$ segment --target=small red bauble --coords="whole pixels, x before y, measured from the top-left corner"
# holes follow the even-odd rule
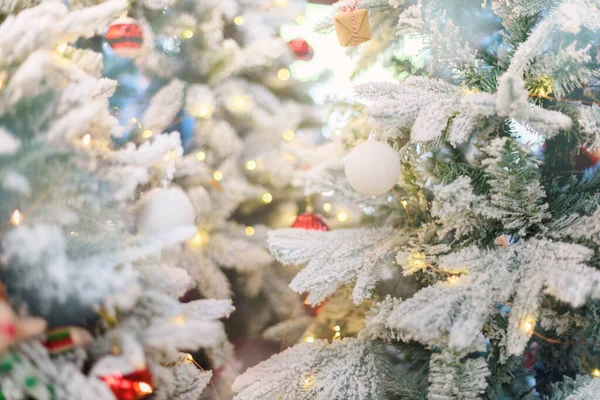
[[[117,55],[124,57],[133,58],[137,56],[141,53],[143,42],[143,32],[141,27],[134,18],[123,17],[113,21],[109,26],[105,36],[108,43]]]
[[[575,171],[580,172],[593,167],[597,165],[599,161],[597,155],[590,152],[585,147],[581,147],[579,152],[575,155],[574,160],[574,164]]]
[[[291,227],[296,228],[308,230],[323,231],[328,231],[329,227],[328,226],[320,215],[311,213],[306,211],[305,213],[298,215]]]
[[[125,375],[117,374],[99,377],[105,384],[109,386],[115,396],[119,400],[139,400],[145,398],[153,392],[152,379],[152,375],[148,367]]]
[[[310,61],[313,57],[313,50],[306,40],[299,38],[297,38],[292,40],[288,43],[290,48],[295,55],[297,60]]]

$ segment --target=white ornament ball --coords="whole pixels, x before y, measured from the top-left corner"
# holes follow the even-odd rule
[[[155,188],[148,192],[138,204],[136,208],[136,222],[138,231],[145,234],[154,234],[167,231],[178,227],[194,225],[195,219],[195,212],[192,203],[184,191],[178,187],[170,187],[168,188]]]
[[[379,141],[367,141],[355,147],[345,158],[345,174],[352,188],[358,192],[365,195],[381,195],[391,190],[398,180],[400,173],[400,161],[396,152],[387,143]]]

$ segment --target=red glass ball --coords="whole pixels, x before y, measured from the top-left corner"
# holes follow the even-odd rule
[[[120,18],[112,22],[109,26],[105,36],[107,42],[117,55],[132,58],[137,56],[141,53],[143,42],[143,32],[141,26],[132,18],[125,17],[127,18]]]
[[[293,228],[298,228],[307,230],[322,231],[328,231],[329,227],[321,216],[317,214],[307,212],[297,216],[296,220],[294,222],[291,226]]]
[[[152,375],[148,367],[128,374],[122,375],[118,373],[111,375],[99,377],[105,384],[109,386],[115,396],[119,400],[140,400],[150,395],[153,391],[152,380]]]
[[[290,48],[295,55],[297,60],[310,61],[313,57],[313,49],[305,39],[297,38],[292,40],[288,43]]]

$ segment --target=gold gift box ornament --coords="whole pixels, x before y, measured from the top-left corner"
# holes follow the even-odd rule
[[[341,7],[341,11],[336,13],[334,19],[334,24],[338,39],[341,46],[346,47],[356,46],[371,39],[371,34],[368,16],[368,11],[365,9],[356,9],[357,2],[356,0],[352,6],[345,6]]]

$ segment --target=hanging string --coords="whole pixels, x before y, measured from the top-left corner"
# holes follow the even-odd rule
[[[356,45],[360,44],[359,43],[358,33],[356,21],[355,14],[354,12],[358,4],[358,0],[355,0],[353,4],[351,6],[347,6],[345,5],[341,7],[341,11],[344,12],[350,12],[351,14],[351,20],[353,28],[353,33],[355,40]]]

